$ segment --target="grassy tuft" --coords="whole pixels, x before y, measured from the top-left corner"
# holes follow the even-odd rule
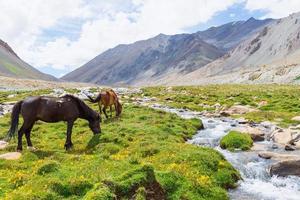
[[[238,131],[230,131],[228,134],[221,139],[220,144],[221,148],[231,150],[229,151],[234,151],[235,149],[248,150],[252,147],[253,143],[253,141],[250,136],[249,134],[237,132]]]

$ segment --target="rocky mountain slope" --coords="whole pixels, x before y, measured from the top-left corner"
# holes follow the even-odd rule
[[[127,45],[120,45],[101,54],[83,66],[71,73],[66,75],[62,79],[70,81],[88,82],[111,85],[118,84],[146,84],[149,82],[155,82],[163,77],[172,75],[183,74],[194,70],[201,66],[203,66],[221,56],[225,53],[223,51],[205,42],[197,35],[184,34],[171,36],[161,34],[153,38]]]
[[[248,20],[230,23],[217,27],[213,27],[208,30],[191,34],[165,35],[161,34],[153,38],[127,45],[120,45],[101,54],[86,64],[74,71],[61,78],[64,80],[83,82],[88,82],[111,85],[138,85],[161,84],[168,80],[175,80],[179,77],[188,73],[196,70],[222,56],[230,49],[234,47],[243,40],[259,31],[265,25],[273,20],[256,20],[252,18]]]
[[[235,47],[242,41],[246,39],[250,36],[258,32],[265,26],[269,24],[274,20],[272,19],[258,20],[252,17],[245,21],[238,21],[232,22],[216,27],[212,27],[204,31],[200,31],[195,34],[197,34],[206,42],[224,50],[229,50]]]
[[[25,62],[21,59],[19,57],[8,44],[1,40],[0,41],[0,75],[3,76],[9,77],[26,78],[34,79],[51,80],[57,80],[55,77],[42,73]]]
[[[300,13],[296,13],[285,18],[277,20],[273,22],[258,33],[252,36],[222,57],[195,71],[181,77],[180,80],[169,80],[169,82],[164,84],[195,84],[218,83],[228,83],[232,82],[239,83],[285,83],[298,82],[300,74]]]

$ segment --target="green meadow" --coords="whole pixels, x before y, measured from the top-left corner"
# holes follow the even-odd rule
[[[139,200],[152,198],[161,199],[228,199],[227,189],[235,187],[240,175],[224,158],[221,154],[211,148],[198,147],[184,142],[189,138],[201,127],[201,122],[197,119],[184,120],[175,115],[132,104],[123,100],[124,106],[121,118],[105,120],[101,125],[102,133],[94,136],[89,129],[86,120],[77,120],[73,129],[72,139],[74,146],[72,150],[64,151],[66,124],[62,122],[53,124],[37,122],[32,130],[32,142],[38,151],[30,151],[26,149],[25,139],[23,136],[23,151],[20,160],[0,160],[0,199],[105,199],[135,199]],[[0,102],[15,101],[30,95],[48,94],[48,89],[43,91],[19,92],[14,98],[8,98],[9,92],[0,92]],[[10,116],[0,117],[0,136],[4,137],[9,128]],[[9,145],[5,150],[1,150],[0,154],[16,150],[16,138],[11,140]],[[97,105],[88,104],[96,110]]]
[[[217,85],[173,87],[149,87],[143,89],[145,96],[153,97],[157,97],[157,101],[168,105],[174,107],[200,111],[206,110],[211,111],[215,111],[214,105],[218,104],[223,107],[227,108],[235,104],[246,105],[252,106],[253,108],[257,108],[257,112],[251,112],[237,117],[243,117],[251,121],[257,122],[268,121],[277,122],[281,127],[286,127],[293,124],[299,124],[291,119],[295,116],[300,115],[300,85],[283,85],[271,84],[269,85]]]

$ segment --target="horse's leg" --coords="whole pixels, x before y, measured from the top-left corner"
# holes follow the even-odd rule
[[[119,111],[117,102],[114,103],[114,104],[116,115],[117,118],[119,115]]]
[[[25,130],[25,135],[27,142],[27,148],[31,150],[35,150],[35,149],[32,144],[31,139],[30,137],[32,128],[33,128],[34,122],[30,125],[30,127]]]
[[[102,110],[104,113],[107,119],[108,119],[108,116],[106,112],[106,106],[103,106],[103,110]]]
[[[112,119],[112,112],[113,114],[112,106],[111,104],[110,107],[110,116]]]
[[[100,114],[100,122],[102,122],[102,116],[101,118],[102,113],[101,106],[101,101],[98,102],[98,103]]]
[[[19,130],[18,133],[18,140],[17,151],[22,151],[22,138],[24,131],[24,122],[23,124]]]
[[[71,139],[72,130],[74,122],[75,121],[68,121],[67,124],[67,136],[65,146],[66,150],[70,150],[68,149],[72,148],[73,145]]]

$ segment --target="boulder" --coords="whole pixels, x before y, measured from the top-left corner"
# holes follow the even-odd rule
[[[11,160],[16,160],[20,158],[21,157],[21,153],[19,152],[11,152],[3,154],[0,155],[0,159]]]
[[[288,151],[292,151],[296,150],[296,147],[290,144],[286,144],[288,145],[285,145],[285,150]]]
[[[292,139],[292,135],[290,130],[288,129],[279,129],[277,130],[276,130],[272,133],[273,137],[273,141],[277,143],[285,145],[285,144],[289,143]]]
[[[245,126],[241,127],[238,127],[233,130],[244,133],[248,133],[251,137],[253,141],[264,141],[265,138],[264,137],[265,133],[264,135],[263,131],[256,127]]]
[[[5,149],[8,144],[7,142],[0,140],[0,150],[4,149],[4,147]]]
[[[271,159],[279,161],[292,160],[297,160],[299,159],[300,161],[300,157],[299,155],[291,154],[287,154],[277,153],[269,151],[261,151],[263,152],[259,152],[258,155],[259,157],[267,159]]]
[[[267,147],[266,146],[265,144],[259,143],[253,143],[253,146],[251,147],[251,151],[265,151]]]
[[[298,160],[287,160],[276,163],[271,166],[270,171],[271,176],[275,175],[279,176],[283,176],[283,177],[291,175],[296,176],[300,176],[300,159],[296,159]]]
[[[296,116],[291,119],[295,121],[300,121],[300,116]]]
[[[271,154],[267,152],[261,152],[257,155],[260,157],[266,159],[271,159],[272,158],[272,154]]]
[[[249,106],[239,105],[234,105],[228,109],[223,111],[224,112],[222,112],[224,116],[226,114],[231,115],[238,115],[245,114],[250,112],[254,112],[258,110]]]

